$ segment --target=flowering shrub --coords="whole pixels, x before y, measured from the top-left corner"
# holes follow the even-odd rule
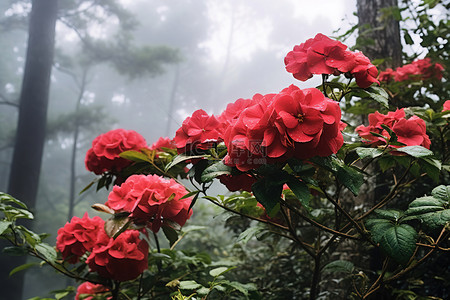
[[[92,207],[111,216],[106,222],[97,217],[74,218],[58,231],[56,250],[41,241],[41,237],[14,224],[17,218],[33,218],[22,203],[6,194],[0,194],[0,210],[8,212],[0,224],[1,234],[15,246],[40,258],[64,274],[83,282],[78,289],[77,297],[83,294],[116,300],[122,295],[128,299],[184,299],[191,298],[194,292],[204,299],[224,298],[236,293],[249,299],[260,299],[254,285],[229,280],[223,275],[235,267],[227,264],[218,267],[202,254],[173,250],[186,234],[181,228],[191,216],[200,197],[224,209],[239,220],[237,227],[243,231],[238,238],[240,250],[250,239],[266,240],[273,252],[263,263],[279,267],[281,258],[288,257],[288,262],[274,275],[288,281],[280,291],[287,286],[297,286],[295,297],[319,298],[321,287],[343,285],[338,294],[343,299],[381,297],[405,283],[400,280],[427,263],[431,254],[448,252],[448,225],[450,221],[450,189],[448,185],[450,126],[448,120],[449,102],[433,102],[430,106],[403,108],[395,100],[412,92],[412,101],[428,87],[410,88],[411,81],[419,77],[437,85],[441,68],[425,60],[378,75],[378,70],[363,53],[350,51],[340,42],[320,34],[296,46],[285,58],[286,70],[303,82],[316,74],[323,74],[320,87],[303,89],[291,85],[277,93],[255,95],[250,99],[241,98],[232,103],[217,117],[200,109],[184,120],[173,139],[161,138],[148,149],[143,138],[135,132],[118,129],[97,137],[86,157],[86,168],[101,176],[97,189],[110,186],[104,182],[111,172],[122,179],[113,186],[105,204],[96,204]],[[371,254],[376,250],[380,259],[371,264],[344,251],[349,248]],[[211,183],[217,179],[233,193],[215,196],[208,194]],[[407,88],[399,82],[386,91],[384,81],[409,79]],[[171,249],[161,249],[157,234],[167,237]],[[187,166],[191,191],[180,184]],[[368,125],[354,124],[362,118],[349,118],[353,115],[368,115]],[[378,188],[374,193],[374,177],[383,179]],[[334,271],[348,274],[336,281]],[[263,280],[261,292],[269,290]],[[303,281],[292,285],[298,277]],[[338,76],[329,82],[329,75]],[[77,264],[75,268],[66,264]]]
[[[443,66],[438,63],[432,64],[430,58],[425,58],[416,60],[409,64],[404,65],[393,70],[389,68],[379,74],[379,80],[385,82],[392,80],[399,82],[410,80],[417,81],[431,79],[441,80],[443,76]]]

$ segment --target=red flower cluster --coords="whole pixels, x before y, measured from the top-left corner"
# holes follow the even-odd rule
[[[399,109],[394,112],[390,112],[386,115],[376,112],[369,115],[369,126],[360,125],[356,128],[356,132],[368,143],[372,144],[374,146],[382,145],[386,144],[386,140],[381,137],[373,135],[371,132],[378,133],[390,139],[390,134],[383,128],[380,126],[383,124],[390,128],[397,136],[399,142],[404,144],[407,146],[422,146],[429,149],[431,144],[430,140],[426,132],[426,126],[425,121],[416,116],[413,116],[406,120],[404,109]],[[393,145],[392,147],[398,148],[402,146]]]
[[[302,90],[292,84],[290,87],[283,90],[278,94],[255,95],[238,116],[229,121],[229,125],[224,135],[224,141],[228,149],[228,153],[224,161],[228,166],[235,166],[242,171],[246,171],[266,163],[283,160],[292,157],[306,159],[316,156],[327,156],[337,152],[343,144],[343,139],[340,129],[341,111],[337,103],[327,98],[318,90],[313,88]]]
[[[174,149],[176,149],[176,145],[174,140],[167,137],[163,138],[164,137],[160,137],[157,141],[150,146],[150,150],[161,151],[163,151],[163,148]]]
[[[443,105],[443,110],[441,111],[450,111],[450,100],[446,100]]]
[[[226,186],[228,190],[233,192],[236,191],[240,191],[240,190],[249,192],[253,191],[251,189],[252,185],[256,182],[256,179],[250,175],[245,173],[241,173],[243,174],[233,175],[221,175],[217,177],[220,181],[220,182]]]
[[[393,80],[399,82],[410,80],[418,81],[423,80],[434,78],[438,80],[441,80],[443,76],[443,71],[444,69],[442,65],[438,63],[432,64],[430,58],[426,58],[424,59],[420,59],[413,62],[397,68],[393,70],[389,68],[379,74],[379,80],[383,82],[387,82]]]
[[[306,81],[315,74],[330,74],[337,75],[344,73],[354,76],[359,87],[365,88],[369,87],[372,83],[379,83],[377,79],[378,71],[376,67],[372,64],[368,58],[361,53],[349,51],[345,45],[324,35],[319,33],[313,38],[299,45],[294,46],[293,50],[288,53],[284,59],[287,71],[292,74],[297,80]]]
[[[220,123],[214,115],[209,116],[205,111],[200,109],[194,112],[191,117],[187,117],[183,122],[181,127],[176,131],[176,135],[174,141],[178,150],[178,153],[194,152],[198,149],[202,150],[206,150],[212,147],[216,143],[220,141],[222,130]]]
[[[108,195],[108,200],[105,204],[117,213],[122,212],[130,212],[130,216],[137,223],[147,223],[153,232],[157,232],[164,221],[169,220],[177,223],[182,227],[193,212],[188,210],[192,199],[190,198],[179,199],[188,193],[185,188],[172,179],[168,179],[155,175],[132,175],[120,186],[114,186],[112,192]]]
[[[79,261],[80,257],[84,255],[87,252],[91,252],[96,244],[98,232],[103,230],[104,222],[100,217],[89,218],[87,213],[87,211],[81,219],[75,216],[61,228],[58,230],[57,235],[56,248],[61,252],[63,259],[64,259],[73,264]]]
[[[140,275],[147,268],[148,244],[143,240],[139,239],[139,231],[133,230],[127,230],[114,239],[108,236],[104,229],[104,222],[101,218],[97,217],[90,219],[86,212],[82,219],[75,217],[63,227],[58,230],[56,248],[69,263],[77,263],[84,254],[90,253],[86,261],[92,271],[96,272],[103,277],[120,281],[124,281],[133,279]]]
[[[123,169],[131,163],[129,160],[119,157],[119,154],[128,150],[139,150],[148,146],[144,138],[138,133],[132,130],[116,129],[100,135],[93,140],[92,144],[92,148],[89,149],[86,155],[85,162],[87,170],[91,171],[98,175],[100,175],[108,171],[116,173]]]
[[[77,291],[75,298],[75,300],[80,300],[81,298],[79,297],[83,296],[82,300],[93,300],[96,295],[101,295],[110,290],[106,287],[100,284],[95,284],[88,282],[84,282],[78,286]],[[88,295],[92,295],[91,296],[85,297],[83,297]],[[106,299],[110,299],[113,297],[109,297]]]
[[[93,250],[86,262],[89,266],[91,270],[106,278],[109,278],[118,281],[127,281],[137,278],[148,266],[148,254],[149,248],[147,242],[139,238],[140,233],[136,230],[127,230],[114,239],[109,237],[104,231],[99,234],[96,247]]]

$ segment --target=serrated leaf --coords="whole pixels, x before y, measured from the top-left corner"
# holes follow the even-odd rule
[[[444,209],[444,206],[445,202],[439,199],[433,197],[427,196],[423,197],[421,197],[416,199],[412,202],[409,205],[409,209],[404,213],[409,216],[417,215],[421,215],[427,213],[439,211]]]
[[[290,177],[287,183],[288,186],[299,200],[301,204],[305,207],[309,207],[309,202],[311,193],[310,192],[308,187],[304,182],[300,181],[294,177]]]
[[[331,262],[324,266],[322,270],[324,272],[337,272],[352,273],[352,272],[354,269],[354,265],[352,262],[343,260],[338,260]]]
[[[32,263],[27,263],[14,268],[14,269],[10,271],[9,276],[11,276],[20,271],[22,271],[34,266],[39,265],[39,263],[34,262]]]
[[[442,228],[444,226],[448,223],[450,223],[450,209],[446,209],[440,211],[429,213],[423,215],[422,214],[420,218],[427,227],[433,230]]]
[[[450,186],[440,185],[432,190],[432,196],[439,199],[446,201],[450,203]]]
[[[256,198],[258,202],[262,204],[266,210],[267,214],[271,214],[272,210],[275,208],[278,203],[281,196],[283,183],[281,182],[276,182],[272,181],[270,177],[266,177],[259,180],[252,185],[252,191]]]
[[[376,148],[372,148],[358,147],[357,149],[356,147],[356,152],[361,159],[363,159],[367,157],[374,158],[382,155],[383,154],[383,150]]]
[[[185,281],[180,281],[179,286],[180,289],[185,290],[193,290],[198,289],[203,287],[203,286],[195,281],[191,280],[187,280]]]
[[[426,157],[434,155],[432,154],[434,153],[430,150],[424,147],[420,146],[405,146],[403,147],[397,148],[396,151],[402,152],[407,154],[411,156],[419,158],[420,157]]]
[[[365,223],[367,228],[369,228],[371,237],[374,242],[378,244],[381,240],[387,229],[392,228],[393,224],[390,220],[386,219],[368,219]]]
[[[364,178],[362,174],[355,169],[347,166],[346,165],[342,165],[337,171],[336,175],[338,180],[354,194],[355,196],[358,195],[360,187],[364,182]]]
[[[392,209],[385,210],[383,209],[378,209],[374,211],[378,217],[379,217],[390,220],[397,222],[404,214],[403,212],[398,210]]]
[[[237,243],[240,242],[244,244],[247,244],[249,240],[255,236],[260,232],[264,230],[264,228],[256,226],[252,227],[250,227],[240,234],[236,241]]]
[[[373,86],[365,90],[363,90],[365,94],[365,95],[381,104],[387,108],[389,105],[389,97],[386,91],[382,88]]]
[[[218,162],[213,164],[209,166],[202,172],[201,177],[201,181],[204,182],[208,182],[221,175],[231,174],[231,172],[232,168],[224,164],[222,160]]]
[[[383,251],[389,256],[402,265],[406,265],[409,260],[413,254],[416,247],[417,233],[414,228],[407,224],[391,224],[394,225],[386,230],[380,241],[380,246]]]

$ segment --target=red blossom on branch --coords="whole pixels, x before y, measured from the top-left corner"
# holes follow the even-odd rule
[[[90,270],[99,274],[100,276],[118,281],[127,281],[137,278],[148,266],[148,254],[149,248],[147,242],[139,238],[140,232],[136,230],[127,230],[122,233],[115,239],[111,238],[103,230],[99,235],[96,245],[86,262],[89,266]]]
[[[76,295],[74,300],[78,300],[82,299],[79,297],[83,296],[82,300],[93,300],[95,296],[98,296],[103,294],[109,291],[110,290],[106,287],[100,284],[95,284],[88,282],[84,282],[78,286]],[[109,297],[106,299],[110,299],[113,297]],[[91,295],[92,296],[87,296],[87,295]]]
[[[67,260],[70,263],[77,263],[82,255],[83,256],[86,252],[91,252],[96,243],[99,230],[103,229],[104,222],[101,218],[97,216],[89,218],[87,211],[81,219],[75,216],[61,228],[58,230],[57,235],[56,247],[59,252],[61,252],[63,259]]]
[[[194,112],[191,117],[187,117],[183,122],[181,127],[176,131],[176,135],[174,141],[178,150],[178,153],[192,152],[198,149],[205,150],[209,149],[213,145],[221,140],[222,128],[220,123],[214,115],[209,116],[205,111],[200,109]]]
[[[138,223],[146,223],[154,232],[158,232],[163,222],[171,221],[175,222],[181,226],[183,226],[193,213],[189,209],[191,198],[179,199],[188,193],[184,187],[172,179],[168,179],[155,175],[132,175],[120,186],[114,186],[108,197],[108,201],[105,204],[117,213],[124,212],[129,212],[132,219]]]
[[[95,173],[95,174],[100,175],[108,171],[114,173],[116,173],[131,164],[131,161],[120,157],[119,154],[128,150],[134,150],[138,151],[143,148],[147,148],[147,144],[144,138],[140,134],[133,130],[115,129],[100,135],[93,140],[92,144],[92,148],[89,149],[86,155],[85,161],[86,169]]]
[[[379,83],[377,79],[378,71],[376,67],[372,64],[368,58],[359,52],[354,52],[347,50],[347,46],[320,33],[313,38],[308,40],[304,43],[294,46],[293,50],[288,53],[284,60],[286,66],[286,70],[294,76],[297,80],[306,81],[315,74],[338,75],[344,73],[355,77],[358,86],[365,88],[369,87],[372,83]]]

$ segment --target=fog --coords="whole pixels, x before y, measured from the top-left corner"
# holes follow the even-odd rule
[[[184,119],[197,109],[203,109],[209,113],[220,114],[227,104],[241,98],[250,98],[256,93],[275,93],[293,83],[301,87],[312,87],[319,84],[319,79],[301,83],[284,70],[284,57],[294,46],[319,33],[334,37],[352,27],[358,20],[353,14],[356,9],[356,0],[319,0],[315,1],[297,0],[228,0],[164,0],[119,0],[98,2],[122,4],[126,12],[116,14],[91,6],[89,1],[67,1],[79,5],[76,9],[65,3],[60,9],[60,18],[57,23],[55,66],[53,70],[48,113],[48,130],[36,210],[35,231],[51,233],[48,243],[54,244],[57,229],[67,221],[70,177],[69,170],[74,140],[70,117],[77,111],[86,118],[76,145],[76,191],[82,190],[95,176],[87,172],[84,165],[84,156],[93,139],[99,134],[115,128],[133,129],[142,134],[150,145],[162,136],[173,137]],[[30,1],[1,1],[0,6],[0,44],[2,51],[0,62],[0,107],[0,191],[6,191],[18,110],[16,106],[5,102],[17,103],[24,68],[27,34],[26,20],[31,7]],[[106,191],[79,196],[77,191],[74,215],[81,216],[95,202],[104,202]],[[142,71],[141,65],[124,62],[124,55],[131,53],[143,59],[147,57],[144,50],[156,46],[165,46],[152,54],[154,59],[163,61]],[[55,288],[55,281],[49,280],[37,287],[32,284],[39,275],[32,272],[27,281],[26,297],[41,296]],[[92,40],[110,52],[90,54],[86,44]],[[122,49],[132,47],[133,51],[121,53]],[[176,53],[176,60],[169,57],[171,53]],[[64,287],[63,281],[56,288]],[[118,59],[122,65],[114,64]]]

